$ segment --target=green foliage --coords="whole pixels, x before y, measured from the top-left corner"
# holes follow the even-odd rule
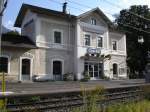
[[[150,100],[150,85],[145,85],[140,88],[143,90],[144,95],[146,99]]]
[[[104,88],[100,86],[97,86],[95,89],[91,90],[86,90],[86,89],[82,87],[82,94],[83,104],[82,108],[78,108],[73,110],[73,112],[100,112],[101,108],[98,106],[97,101],[99,101],[103,99],[104,98],[103,94],[104,90]]]
[[[6,33],[6,34],[19,35],[21,34],[19,32],[15,30],[16,31],[11,31]]]
[[[5,109],[0,109],[0,112],[9,112]]]
[[[123,104],[122,104],[110,106],[107,108],[105,112],[150,112],[150,102],[146,100],[143,101],[135,103]]]
[[[104,73],[101,77],[101,79],[108,80],[110,80],[110,78],[106,76],[105,75]]]
[[[97,102],[106,98],[103,96],[104,90],[104,88],[100,86],[97,86],[96,88],[90,91],[89,91],[82,87],[82,94],[83,102],[83,106],[78,108],[73,109],[73,111],[71,112],[150,112],[150,100],[145,100],[137,102],[131,102],[124,104],[124,103],[112,105],[107,105],[105,109],[103,109],[99,106],[98,106]],[[150,95],[150,91],[149,86],[145,86],[141,88],[144,90],[145,94]]]
[[[67,73],[63,75],[63,80],[66,81],[73,81],[74,80],[74,76],[73,73]]]
[[[31,99],[32,102],[36,102],[40,101],[40,97],[38,96],[35,96],[31,97]]]
[[[84,71],[83,74],[83,79],[80,80],[84,82],[85,82],[90,80],[90,76],[88,72],[86,71]]]
[[[121,11],[120,10],[120,15],[117,17],[116,22],[118,25],[119,29],[127,31],[126,33],[127,41],[127,53],[128,55],[127,60],[127,64],[130,69],[130,71],[132,75],[128,77],[133,78],[139,78],[143,77],[143,73],[141,72],[145,69],[145,65],[147,64],[147,51],[149,51],[150,49],[150,45],[149,47],[150,41],[149,34],[141,31],[137,30],[138,29],[140,29],[144,31],[150,32],[150,29],[146,26],[149,26],[149,21],[142,19],[139,17],[135,15],[130,13],[131,12],[136,13],[134,14],[140,15],[148,19],[150,19],[150,11],[147,5],[133,5],[135,6],[131,6],[129,9],[125,9]],[[144,43],[142,44],[138,43],[138,39],[140,35],[141,36],[144,38]],[[129,27],[126,25],[133,26],[131,27]],[[132,27],[134,27],[137,28],[137,29],[135,29]]]

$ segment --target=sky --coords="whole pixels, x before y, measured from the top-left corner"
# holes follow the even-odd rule
[[[119,12],[120,10],[129,8],[132,5],[148,5],[150,9],[150,0],[8,0],[8,4],[6,9],[4,13],[3,20],[3,25],[9,29],[13,30],[15,29],[17,29],[13,27],[13,26],[22,4],[24,3],[33,5],[42,7],[60,11],[62,10],[62,3],[66,2],[65,1],[69,4],[68,5],[67,9],[70,14],[78,15],[93,8],[98,7],[109,17],[109,19],[113,21],[114,19],[113,15],[115,14],[119,14]],[[19,30],[18,27],[17,30]]]

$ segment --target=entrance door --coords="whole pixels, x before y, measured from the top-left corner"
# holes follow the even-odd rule
[[[115,62],[113,65],[113,77],[116,78],[118,77],[118,66]]]
[[[21,80],[24,80],[22,81],[26,80],[30,80],[30,76],[31,72],[30,67],[31,69],[31,60],[29,59],[22,59],[21,65],[22,63],[21,68],[21,73],[22,77],[21,75]]]
[[[54,80],[62,80],[62,62],[60,61],[53,61],[53,74]]]
[[[102,74],[102,64],[100,63],[86,62],[85,65],[85,71],[89,71],[88,72],[92,80],[97,79],[99,79]]]

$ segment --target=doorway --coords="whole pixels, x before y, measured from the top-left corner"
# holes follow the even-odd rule
[[[85,61],[85,66],[84,70],[87,71],[91,78],[91,80],[95,80],[100,78],[102,75],[102,63],[86,62]]]
[[[115,62],[113,65],[113,78],[117,78],[118,76],[118,66]]]
[[[62,61],[56,60],[57,61],[53,61],[53,74],[54,80],[62,80]]]
[[[31,80],[31,59],[26,58],[22,58],[21,61],[21,81],[27,81]]]

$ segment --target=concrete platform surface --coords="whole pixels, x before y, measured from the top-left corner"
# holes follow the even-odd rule
[[[105,80],[101,80],[85,82],[73,81],[64,82],[64,81],[45,82],[31,82],[13,83],[7,83],[6,86],[6,91],[13,92],[13,94],[24,94],[33,93],[31,94],[38,93],[46,93],[63,92],[68,91],[81,90],[81,87],[84,87],[88,89],[91,89],[97,86],[103,86],[105,88],[112,88],[123,87],[134,86],[146,84],[144,79],[137,79],[135,80],[108,80],[110,81]],[[1,93],[1,89],[0,91]]]

